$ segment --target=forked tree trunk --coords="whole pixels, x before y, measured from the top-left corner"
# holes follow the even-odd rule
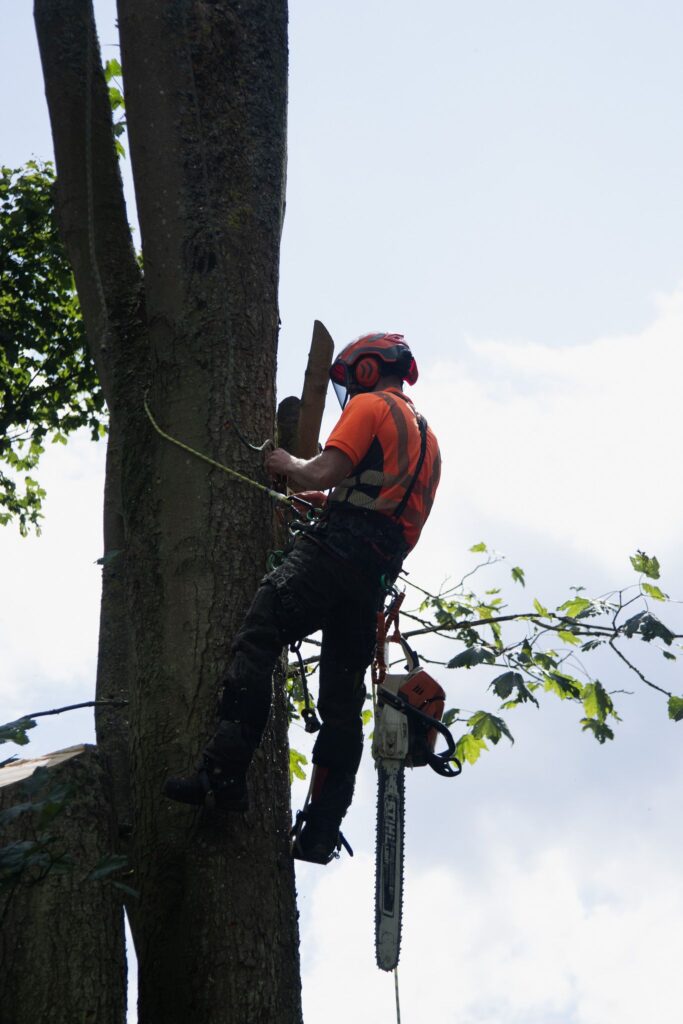
[[[98,175],[84,181],[71,149],[88,111],[64,113],[58,80],[79,73],[77,58],[63,59],[76,24],[88,27],[87,0],[37,0],[52,35],[42,48],[59,176],[85,206],[86,234],[71,236],[79,295],[105,299],[88,324],[90,343],[101,347],[121,469],[120,504],[125,625],[110,622],[107,600],[103,601],[101,685],[113,685],[122,651],[128,679],[134,887],[141,893],[131,920],[139,959],[140,1024],[261,1024],[268,1021],[297,1024],[301,1016],[293,866],[288,853],[289,791],[285,709],[281,682],[265,740],[251,771],[252,808],[245,816],[219,817],[171,804],[160,796],[165,774],[189,768],[214,727],[218,682],[228,662],[230,642],[263,572],[272,534],[272,510],[262,494],[209,467],[155,435],[144,411],[145,397],[163,429],[247,475],[263,479],[258,458],[240,445],[227,420],[258,440],[273,435],[279,245],[284,201],[287,40],[285,0],[119,0],[119,20],[129,136],[145,268],[143,309],[139,284],[131,281],[127,302],[117,303],[115,274],[109,286],[82,248],[100,247],[102,265],[109,266],[109,225],[96,214],[106,207],[111,189]],[[83,65],[83,31],[80,78],[93,77],[92,116],[99,122],[102,78]],[[107,755],[117,777],[128,757],[125,741],[115,740]],[[105,569],[105,586],[120,586],[116,558]],[[116,790],[119,813],[126,805],[126,780],[118,777]],[[107,329],[93,338],[102,315]],[[95,146],[99,131],[85,133]],[[85,153],[87,167],[99,166]]]

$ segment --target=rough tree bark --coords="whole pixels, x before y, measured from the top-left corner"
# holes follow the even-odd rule
[[[59,815],[39,826],[37,814],[27,809],[3,830],[3,843],[51,839],[45,849],[55,861],[68,858],[68,866],[62,871],[37,866],[30,867],[0,890],[0,973],[1,979],[0,1024],[121,1024],[125,1018],[126,984],[125,948],[120,940],[121,918],[120,904],[109,880],[92,880],[87,877],[112,852],[113,842],[108,773],[103,769],[95,749],[90,746],[72,758],[42,772],[42,782],[26,797],[25,782],[4,786],[0,777],[0,811],[23,803],[34,807],[54,795],[65,784],[70,792]]]
[[[244,433],[260,438],[273,435],[279,245],[284,204],[287,43],[285,0],[119,0],[119,20],[130,151],[142,241],[144,283],[133,258],[113,150],[111,126],[88,0],[36,0],[36,14],[56,155],[61,215],[91,344],[102,373],[113,426],[110,442],[105,552],[122,551],[105,564],[99,673],[100,694],[129,696],[129,730],[101,716],[97,733],[115,782],[117,824],[133,827],[128,843],[135,870],[132,885],[140,892],[131,917],[139,966],[140,1024],[295,1022],[301,1020],[297,923],[292,862],[288,855],[289,785],[284,698],[280,684],[264,744],[251,771],[252,808],[246,815],[223,817],[168,804],[160,795],[165,774],[189,767],[214,726],[218,681],[227,664],[231,638],[262,574],[272,533],[272,514],[266,498],[157,438],[143,412],[145,395],[163,429],[252,477],[262,470],[224,423],[233,419]]]

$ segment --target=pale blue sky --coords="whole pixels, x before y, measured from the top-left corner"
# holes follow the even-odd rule
[[[645,325],[651,315],[651,293],[670,290],[683,279],[682,134],[680,126],[682,7],[676,3],[516,2],[339,3],[298,1],[292,6],[289,214],[285,235],[283,314],[286,338],[300,305],[303,267],[309,301],[345,335],[355,333],[359,317],[377,324],[390,313],[425,343],[443,352],[467,335],[570,344]]]
[[[662,559],[665,591],[683,595],[679,524],[683,493],[677,462],[683,323],[683,130],[683,6],[673,2],[425,0],[419,5],[401,0],[292,0],[289,182],[281,280],[281,394],[299,389],[313,318],[323,319],[339,344],[371,328],[403,331],[415,348],[422,374],[413,395],[443,441],[444,478],[432,520],[410,567],[414,579],[431,586],[470,567],[466,547],[483,537],[528,569],[529,592],[516,591],[517,607],[534,596],[559,600],[568,584],[584,583],[601,591],[629,581],[628,555],[641,546]],[[637,692],[619,699],[624,718],[614,745],[602,748],[578,731],[579,710],[555,703],[542,716],[523,711],[509,721],[518,743],[487,755],[454,784],[417,772],[409,780],[407,927],[401,969],[405,1021],[422,1019],[425,1005],[446,1024],[679,1024],[681,1003],[674,988],[681,957],[681,727],[667,721],[661,702],[605,662],[604,684]],[[91,695],[96,639],[101,452],[80,441],[50,454],[43,474],[50,493],[44,538],[21,542],[9,531],[0,532],[0,694],[11,715]],[[393,1018],[392,983],[373,968],[371,903],[374,778],[367,756],[347,829],[358,856],[325,872],[299,871],[307,1024]],[[0,161],[11,166],[51,152],[29,2],[0,0],[4,31],[0,40]],[[37,753],[92,735],[83,715],[41,726],[29,751]],[[484,686],[472,673],[441,673],[451,702],[467,708],[486,705]],[[652,664],[662,684],[683,693],[680,669],[657,658]],[[101,40],[114,44],[113,3],[97,2]],[[425,949],[440,981],[425,1002]]]

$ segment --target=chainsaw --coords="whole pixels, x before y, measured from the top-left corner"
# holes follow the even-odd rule
[[[455,743],[449,730],[441,721],[444,709],[445,691],[421,666],[417,655],[400,636],[397,627],[393,638],[400,642],[406,657],[406,672],[399,674],[381,674],[376,686],[375,724],[372,751],[376,763],[378,786],[377,809],[375,913],[375,943],[377,964],[380,969],[390,972],[397,967],[400,951],[403,891],[405,801],[404,796],[405,767],[429,766],[440,775],[452,778],[460,774],[462,766],[455,756]],[[438,754],[434,750],[438,734],[446,741],[446,749]]]

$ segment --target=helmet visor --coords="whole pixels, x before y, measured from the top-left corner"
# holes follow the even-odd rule
[[[348,385],[349,381],[349,373],[348,368],[338,357],[331,366],[329,375],[336,395],[342,410],[344,409],[349,397]]]
[[[349,397],[349,393],[345,383],[340,383],[332,379],[332,385],[342,410],[344,409]]]

